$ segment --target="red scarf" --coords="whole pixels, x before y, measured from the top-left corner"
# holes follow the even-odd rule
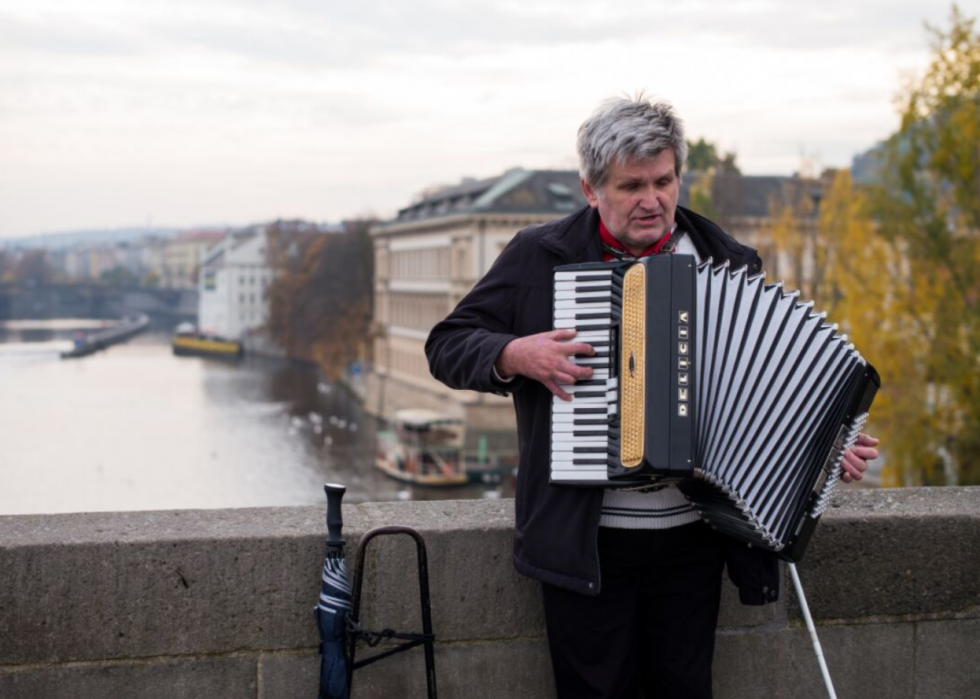
[[[602,243],[618,250],[622,250],[632,256],[634,255],[620,241],[613,237],[600,218],[599,228],[599,232]],[[669,231],[652,245],[636,257],[641,258],[658,253],[671,237],[673,231]],[[602,260],[607,262],[616,259],[611,253],[604,252]]]

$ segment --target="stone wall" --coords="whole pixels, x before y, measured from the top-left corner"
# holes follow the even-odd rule
[[[0,695],[3,699],[206,698],[303,699],[316,696],[317,657],[312,611],[318,593],[325,525],[320,507],[0,517]],[[941,699],[976,698],[980,683],[980,503],[980,488],[845,491],[825,516],[800,570],[840,698]],[[449,502],[373,503],[345,507],[346,535],[351,552],[364,531],[385,524],[407,524],[424,533],[428,546],[440,697],[553,697],[537,584],[515,575],[510,560],[512,501],[455,501]],[[788,584],[780,603],[763,608],[741,607],[727,583],[716,655],[716,696],[720,698],[825,697],[814,655]],[[420,629],[413,545],[407,536],[375,541],[365,577],[364,623],[371,628]],[[354,698],[425,696],[421,649],[361,669],[355,676]]]

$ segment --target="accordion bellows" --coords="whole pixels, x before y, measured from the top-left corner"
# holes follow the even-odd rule
[[[572,387],[572,404],[555,400],[552,418],[552,483],[610,487],[640,487],[675,481],[705,520],[719,530],[798,561],[839,477],[842,455],[857,439],[880,381],[875,371],[825,317],[778,284],[766,284],[763,276],[709,262],[697,265],[691,256],[673,254],[627,263],[597,263],[556,267],[555,327],[576,327],[579,339],[593,343],[601,358],[575,358],[594,367],[594,379]]]

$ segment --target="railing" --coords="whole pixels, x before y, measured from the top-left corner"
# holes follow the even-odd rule
[[[311,613],[318,594],[324,537],[321,507],[0,517],[0,698],[17,699],[40,697],[248,697],[285,699],[316,696],[317,637]],[[980,488],[849,490],[836,497],[799,567],[839,697],[974,699],[980,686],[980,521]],[[345,507],[345,535],[352,552],[363,533],[378,525],[401,524],[417,528],[427,540],[440,695],[468,699],[553,696],[538,585],[516,574],[511,564],[512,500],[376,503]],[[779,603],[761,608],[740,607],[733,587],[726,584],[715,662],[716,697],[822,697],[819,671],[788,584]],[[418,584],[413,582],[414,547],[395,538],[379,543],[365,572],[362,621],[370,627],[418,628]],[[415,650],[360,671],[354,699],[424,697],[423,662]]]

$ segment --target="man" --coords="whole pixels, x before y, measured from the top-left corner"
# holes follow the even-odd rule
[[[710,697],[714,633],[717,622],[722,570],[725,563],[744,603],[763,604],[778,599],[779,572],[774,556],[712,532],[699,518],[682,493],[674,485],[645,493],[549,485],[550,407],[553,395],[570,399],[561,386],[592,377],[592,369],[575,363],[572,357],[593,351],[569,330],[550,331],[553,269],[557,265],[678,252],[759,271],[762,263],[755,251],[736,242],[710,221],[677,205],[681,175],[687,149],[682,125],[669,105],[640,98],[607,100],[580,128],[578,138],[581,184],[589,206],[559,220],[519,231],[487,274],[431,334],[425,348],[433,376],[454,388],[513,394],[521,449],[517,490],[514,565],[522,573],[542,582],[548,638],[559,697],[634,697],[642,686],[646,697]],[[867,459],[876,458],[875,440],[862,436],[859,446],[846,455],[844,480],[860,479]]]

